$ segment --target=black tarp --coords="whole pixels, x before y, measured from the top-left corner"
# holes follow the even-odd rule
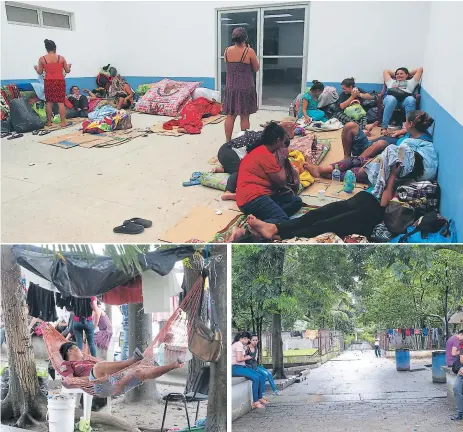
[[[97,255],[88,258],[73,252],[62,252],[58,253],[31,245],[14,245],[13,251],[19,265],[53,283],[53,284],[63,296],[86,297],[101,295],[120,285],[128,283],[141,273],[135,268],[117,268],[112,258],[107,256]],[[162,249],[138,255],[139,262],[143,271],[152,270],[163,276],[171,272],[176,262],[192,256],[195,251],[194,246],[181,246],[168,249]],[[59,255],[64,256],[64,261]]]

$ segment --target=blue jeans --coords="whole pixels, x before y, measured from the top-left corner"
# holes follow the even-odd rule
[[[259,219],[269,223],[275,223],[286,220],[289,220],[289,217],[296,213],[302,206],[302,201],[300,197],[296,195],[287,193],[283,195],[274,194],[272,197],[264,195],[257,198],[240,207],[241,211],[247,215],[253,215]]]
[[[273,379],[272,373],[266,369],[261,365],[260,364],[257,368],[257,371],[267,379],[273,392],[275,393],[279,391],[278,390]]]
[[[128,328],[124,327],[123,330],[123,343],[121,349],[121,360],[126,360],[130,357],[128,356],[129,348],[129,335]]]
[[[232,365],[232,377],[244,377],[252,381],[253,402],[256,402],[263,397],[265,386],[266,381],[265,377],[256,371],[251,368],[239,365]]]
[[[72,330],[76,338],[76,341],[79,348],[81,351],[83,348],[83,333],[85,330],[86,337],[90,352],[92,356],[96,357],[96,346],[94,340],[94,325],[92,320],[83,319],[79,322],[74,321],[73,323]]]
[[[463,418],[463,376],[459,375],[457,375],[455,383],[453,387],[453,390],[456,403],[457,416],[462,416]]]
[[[399,102],[394,96],[388,95],[384,98],[384,109],[382,123],[382,127],[383,129],[388,127],[394,111],[396,109]],[[412,96],[408,96],[400,103],[400,107],[405,111],[406,118],[408,113],[416,109],[416,99]]]

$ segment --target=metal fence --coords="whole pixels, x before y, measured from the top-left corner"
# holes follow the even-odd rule
[[[380,344],[381,349],[386,350],[392,350],[406,348],[416,351],[422,350],[445,349],[446,341],[443,333],[434,332],[430,330],[426,336],[422,335],[415,335],[405,336],[401,333],[394,332],[391,336],[386,329],[385,331],[379,332]]]

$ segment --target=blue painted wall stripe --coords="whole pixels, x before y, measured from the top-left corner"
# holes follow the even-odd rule
[[[422,97],[421,102],[421,109],[425,111],[434,118],[435,122],[434,129],[434,144],[439,156],[439,161],[438,182],[441,186],[442,196],[440,211],[446,217],[455,221],[457,232],[458,242],[463,242],[463,171],[462,167],[463,163],[463,125],[460,123],[451,115],[422,87],[421,93]]]

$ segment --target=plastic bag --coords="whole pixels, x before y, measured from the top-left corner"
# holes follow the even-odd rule
[[[44,104],[42,103],[36,103],[32,105],[33,110],[39,115],[40,119],[44,122],[46,122],[47,118],[46,110]]]
[[[43,128],[45,122],[43,122],[39,116],[29,104],[25,100],[21,98],[17,98],[10,101],[10,112],[12,128],[18,133],[26,133]]]

